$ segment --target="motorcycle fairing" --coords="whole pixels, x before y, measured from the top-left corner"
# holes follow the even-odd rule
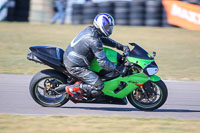
[[[104,48],[104,53],[105,51],[106,56],[108,59],[109,60],[116,65],[117,63],[117,56],[119,54],[115,51],[109,48]],[[100,72],[103,68],[99,66],[98,61],[97,63],[96,57],[90,64],[90,69],[95,72]]]
[[[133,46],[135,47],[130,51],[129,56],[136,58],[144,59],[148,60],[152,60],[153,59],[151,55],[144,49],[135,43],[129,43]]]
[[[128,56],[127,58],[129,62],[136,64],[137,64],[143,68],[143,70],[146,66],[155,61],[154,59],[150,60],[142,59]]]
[[[149,80],[156,82],[157,81],[161,80],[159,76],[154,75],[150,77],[149,77],[143,73],[140,73],[136,74],[124,77],[119,77],[109,81],[104,82],[104,89],[102,90],[104,94],[110,96],[118,98],[124,98],[133,91],[138,88],[137,84],[143,84],[147,82]],[[117,90],[120,84],[120,82],[125,82],[127,84],[126,87],[116,93],[115,89],[116,90]]]
[[[148,52],[138,45],[134,43],[132,43],[130,44],[134,46],[134,47],[130,52],[128,56],[127,57],[128,61],[132,63],[137,64],[144,69],[144,68],[150,64],[151,63],[155,61],[153,57],[152,59],[152,57]]]
[[[143,73],[139,73],[137,74],[124,77],[119,77],[115,79],[108,81],[104,82],[104,89],[102,90],[105,95],[106,93],[106,95],[118,98],[123,98],[125,97],[130,93],[137,88],[139,87],[135,84],[144,84],[148,79],[148,77]],[[116,93],[115,92],[115,91],[118,87],[120,84],[120,82],[124,82],[128,85],[126,87]]]

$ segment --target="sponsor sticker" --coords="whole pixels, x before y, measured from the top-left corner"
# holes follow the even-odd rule
[[[179,26],[190,30],[200,30],[200,6],[198,5],[186,3],[178,0],[163,0],[163,4],[166,10],[168,22],[173,25]]]

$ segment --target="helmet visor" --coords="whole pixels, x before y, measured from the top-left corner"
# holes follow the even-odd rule
[[[108,32],[110,34],[112,34],[113,29],[113,25],[106,24],[104,27],[107,33]]]

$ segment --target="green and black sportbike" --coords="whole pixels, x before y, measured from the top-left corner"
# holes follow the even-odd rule
[[[63,56],[64,52],[61,48],[46,46],[34,46],[30,47],[31,53],[28,54],[27,58],[32,61],[47,65],[52,68],[40,71],[33,77],[30,83],[30,92],[33,99],[39,104],[46,107],[58,107],[63,105],[70,100],[75,103],[90,103],[113,104],[117,104],[126,105],[128,100],[133,106],[141,110],[150,111],[157,109],[163,105],[167,99],[168,93],[167,87],[161,79],[161,78],[155,75],[158,71],[158,68],[155,62],[154,58],[156,54],[155,52],[151,55],[141,47],[134,43],[129,43],[134,47],[130,52],[124,53],[122,55],[113,50],[108,48],[104,48],[107,58],[116,65],[123,66],[123,73],[121,74],[106,71],[100,67],[95,58],[90,65],[90,69],[98,74],[104,83],[104,88],[101,95],[95,98],[89,97],[81,101],[76,100],[67,93],[63,94],[58,93],[56,90],[60,85],[65,84],[73,84],[79,80],[69,74],[65,67],[63,63]]]

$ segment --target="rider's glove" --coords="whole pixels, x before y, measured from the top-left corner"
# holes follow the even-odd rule
[[[128,46],[127,45],[123,45],[123,52],[128,53],[130,52],[130,50]]]

